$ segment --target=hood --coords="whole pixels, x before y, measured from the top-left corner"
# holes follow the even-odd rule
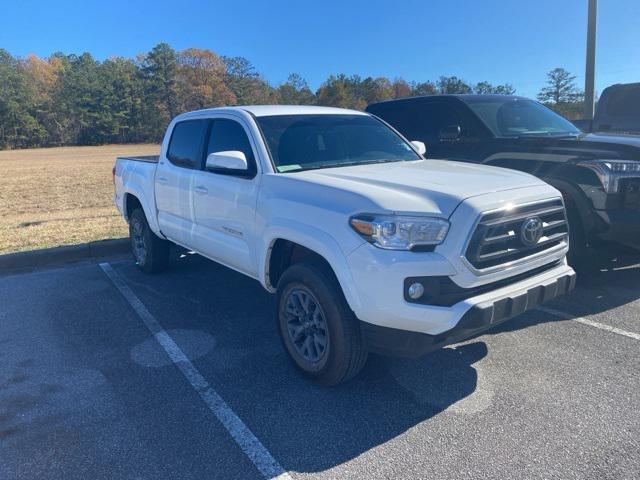
[[[380,210],[400,213],[419,212],[448,217],[462,201],[470,197],[503,191],[542,185],[547,185],[537,178],[525,173],[496,167],[441,160],[421,160],[419,161],[386,163],[312,170],[288,174],[307,181],[326,186],[356,193],[368,199]]]
[[[586,159],[613,159],[640,160],[640,136],[633,135],[617,134],[590,133],[573,136],[562,137],[548,136],[532,136],[515,140],[502,137],[499,141],[504,144],[505,152],[513,152],[517,155],[521,155],[525,152],[535,155],[546,155],[540,160],[557,161],[578,161]],[[504,157],[504,154],[499,154],[499,157]]]
[[[580,141],[585,141],[600,142],[618,144],[632,146],[640,149],[640,135],[620,134],[589,133],[580,137]]]

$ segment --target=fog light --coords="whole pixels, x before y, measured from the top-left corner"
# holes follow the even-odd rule
[[[424,286],[420,283],[416,282],[416,283],[411,284],[408,289],[408,294],[411,299],[416,300],[420,298],[424,293]]]

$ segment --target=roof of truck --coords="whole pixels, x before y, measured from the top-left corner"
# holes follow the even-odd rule
[[[236,108],[248,111],[258,117],[262,116],[283,115],[308,114],[356,114],[365,115],[364,112],[353,110],[340,108],[316,106],[290,105],[254,105],[252,106],[240,106]]]
[[[371,103],[366,109],[374,105],[395,104],[395,103],[412,102],[422,100],[458,100],[463,101],[467,100],[472,101],[483,101],[481,100],[489,101],[498,99],[503,100],[508,99],[526,100],[526,97],[515,95],[493,94],[435,94],[431,95],[423,95],[393,99]]]
[[[280,115],[295,115],[303,114],[307,115],[314,114],[337,114],[368,115],[361,111],[338,108],[330,107],[295,105],[248,105],[246,106],[241,106],[223,107],[199,110],[194,112],[188,112],[189,114],[200,113],[217,113],[233,111],[246,111],[257,117]]]

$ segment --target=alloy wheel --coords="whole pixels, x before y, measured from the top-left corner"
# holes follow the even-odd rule
[[[286,299],[284,312],[287,330],[291,342],[298,354],[308,362],[316,364],[321,361],[327,353],[329,342],[328,329],[324,313],[318,302],[309,290],[301,288],[294,288],[289,294]]]

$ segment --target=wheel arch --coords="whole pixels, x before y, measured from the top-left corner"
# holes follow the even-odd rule
[[[556,178],[543,178],[543,180],[561,192],[567,209],[575,209],[581,224],[582,232],[587,235],[593,230],[595,223],[592,214],[593,207],[581,188],[567,181]]]
[[[164,239],[165,237],[161,232],[157,221],[157,217],[154,213],[156,208],[150,205],[145,196],[140,194],[140,192],[130,189],[126,189],[123,200],[123,209],[122,209],[125,220],[129,220],[130,215],[136,207],[142,208],[150,228],[158,236]]]
[[[123,202],[124,206],[123,210],[124,216],[127,221],[130,219],[131,215],[136,208],[142,208],[144,212],[144,208],[137,196],[131,193],[125,193],[124,200]],[[146,217],[146,211],[145,214]]]
[[[351,309],[356,310],[360,304],[360,299],[354,286],[354,282],[345,256],[336,241],[325,232],[308,226],[304,230],[298,229],[273,228],[264,238],[264,255],[260,265],[259,277],[264,287],[271,292],[275,292],[278,280],[287,267],[299,262],[309,260],[316,260],[327,266],[338,282]]]

